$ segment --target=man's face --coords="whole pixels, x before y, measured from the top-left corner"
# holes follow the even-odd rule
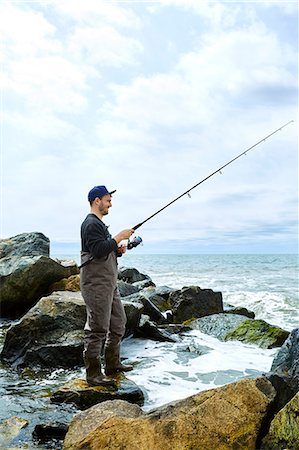
[[[106,194],[108,195],[104,195],[102,198],[98,199],[98,206],[100,214],[104,215],[103,216],[108,214],[108,211],[112,204],[111,202],[112,198],[110,194]]]

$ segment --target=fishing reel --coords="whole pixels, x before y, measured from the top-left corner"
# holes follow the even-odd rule
[[[129,250],[136,247],[140,244],[142,243],[142,238],[139,236],[135,236],[131,241],[129,240],[127,245],[127,249],[129,249]]]

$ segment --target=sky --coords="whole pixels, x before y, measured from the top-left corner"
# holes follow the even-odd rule
[[[89,211],[87,193],[94,185],[106,185],[109,190],[116,189],[109,214],[104,220],[113,235],[140,222],[239,154],[289,121],[293,122],[191,192],[191,198],[185,196],[139,228],[136,233],[143,238],[143,245],[133,250],[140,253],[297,253],[298,244],[298,1],[216,1],[200,0],[116,1],[89,0],[9,1],[0,2],[1,164],[1,239],[21,233],[36,231],[46,234],[54,248],[80,248],[80,225]]]

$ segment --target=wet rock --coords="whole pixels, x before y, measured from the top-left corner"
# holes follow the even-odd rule
[[[251,319],[253,319],[255,318],[255,314],[254,312],[247,309],[248,308],[235,306],[228,304],[224,304],[224,312],[230,314],[235,314],[245,316]]]
[[[52,445],[56,441],[60,441],[64,439],[68,429],[68,425],[61,423],[51,423],[47,424],[40,424],[36,425],[32,434],[34,440],[38,441],[39,444],[46,443],[50,440]]]
[[[230,450],[234,448],[242,450],[255,450],[257,435],[275,395],[275,391],[270,382],[263,378],[253,380],[243,380],[219,388],[206,391],[156,409],[147,414],[141,414],[136,417],[131,417],[123,414],[116,409],[104,416],[93,415],[89,427],[82,428],[86,422],[84,417],[78,415],[71,423],[64,442],[64,450],[103,449],[112,450],[118,449],[128,450],[193,449],[200,450],[215,449]],[[78,434],[74,431],[78,429]]]
[[[239,324],[248,319],[248,317],[235,314],[219,313],[221,314],[215,314],[197,319],[192,320],[187,322],[188,326],[193,329],[198,330],[206,334],[211,335],[217,338],[223,342],[228,332],[236,328]]]
[[[121,267],[118,271],[118,279],[122,280],[128,283],[133,283],[145,280],[151,280],[151,278],[147,275],[140,273],[136,268],[132,268]]]
[[[153,287],[155,286],[155,283],[150,279],[146,279],[144,280],[143,280],[136,282],[133,283],[133,286],[138,288],[138,290],[142,290],[146,288]]]
[[[278,327],[271,325],[266,322],[262,320],[252,320],[248,319],[248,320],[243,321],[235,328],[227,333],[224,340],[237,340],[239,341],[257,345],[262,348],[269,348],[280,347],[284,343],[290,333]]]
[[[27,426],[28,426],[29,421],[23,419],[16,416],[14,416],[5,420],[0,423],[0,448],[3,449],[7,449],[10,444],[18,435],[21,430],[22,429]]]
[[[128,296],[124,298],[122,298],[122,303],[124,307],[126,315],[127,320],[126,327],[125,336],[123,337],[127,337],[133,334],[134,334],[135,329],[139,326],[141,316],[144,308],[142,303],[138,301],[131,301]]]
[[[169,298],[173,313],[173,321],[176,323],[180,323],[192,319],[218,313],[223,312],[222,296],[221,292],[215,292],[210,289],[202,289],[197,286],[192,286],[188,287],[185,287],[181,289],[170,293]]]
[[[299,394],[298,392],[285,407],[277,413],[271,423],[269,431],[265,438],[262,441],[261,450],[284,450],[286,449],[299,450]]]
[[[15,367],[37,367],[50,368],[54,367],[71,368],[78,366],[83,366],[82,352],[83,348],[84,327],[86,319],[86,311],[85,304],[80,292],[59,291],[43,298],[17,323],[12,325],[7,331],[1,356],[1,360]],[[143,305],[123,301],[127,319],[126,336],[133,333],[139,322]]]
[[[143,295],[149,299],[159,310],[165,312],[163,311],[171,310],[172,306],[169,300],[169,296],[171,291],[168,292],[168,295],[162,295],[158,294],[158,292],[162,292],[158,289],[148,289],[144,291],[143,290]]]
[[[35,256],[49,256],[50,243],[49,239],[44,234],[36,232],[30,233],[24,233],[5,239],[0,239],[0,258],[10,257]]]
[[[164,325],[159,325],[160,330],[164,330],[171,334],[183,334],[187,332],[192,330],[193,329],[189,326],[181,324],[166,324]]]
[[[88,408],[96,404],[109,400],[125,400],[131,403],[135,403],[142,406],[144,402],[144,395],[142,391],[135,383],[124,376],[124,375],[120,373],[113,377],[117,385],[117,389],[112,387],[94,386],[90,387],[84,379],[76,379],[69,382],[52,394],[51,399],[52,403],[72,403],[82,409]]]
[[[295,328],[297,329],[292,330],[288,337],[283,344],[274,358],[272,363],[271,372],[287,377],[291,378],[295,380],[299,391],[299,328]]]
[[[167,331],[168,330],[161,329],[152,321],[150,319],[147,315],[142,315],[140,321],[139,325],[134,332],[134,337],[149,339],[162,342],[177,342],[178,338]]]
[[[62,279],[78,273],[78,268],[76,263],[72,261],[59,262],[45,256],[24,256],[18,257],[14,256],[0,259],[0,279],[1,283],[0,294],[1,317],[18,318],[30,309],[42,296],[47,294],[50,285],[55,282]]]
[[[125,297],[138,292],[141,290],[138,287],[126,282],[122,280],[118,280],[117,284],[119,289],[120,295],[121,297]]]
[[[144,314],[149,316],[151,320],[158,324],[164,324],[169,323],[167,319],[162,313],[155,305],[150,299],[143,295],[139,295],[139,301],[142,302],[142,303],[144,307],[144,311],[143,309]]]
[[[63,445],[65,449],[73,449],[80,448],[81,443],[86,439],[86,436],[91,435],[109,419],[117,415],[117,417],[122,417],[126,419],[134,419],[143,415],[142,409],[138,406],[122,400],[107,401],[103,402],[75,415],[72,421]]]
[[[278,351],[275,357],[274,357],[271,369],[267,377],[270,380],[277,391],[277,395],[275,403],[275,412],[279,411],[282,408],[299,392],[299,328],[292,330],[292,331],[282,346]]]
[[[67,368],[79,365],[83,365],[82,355],[83,347],[83,330],[85,322],[86,311],[84,302],[80,293],[76,292],[61,291],[53,293],[49,297],[44,297],[17,323],[11,326],[7,332],[1,356],[1,360],[6,362],[15,367],[36,366],[47,367],[62,367]]]

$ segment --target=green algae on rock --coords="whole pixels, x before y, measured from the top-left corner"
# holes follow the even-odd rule
[[[270,426],[269,432],[263,440],[262,443],[262,450],[282,450],[286,449],[295,450],[299,450],[299,391],[286,406],[277,413]]]
[[[269,348],[280,347],[285,341],[289,335],[289,332],[278,327],[271,325],[266,322],[262,320],[253,320],[249,319],[242,322],[235,328],[226,334],[224,340],[236,340],[250,344],[255,344],[262,348]]]

